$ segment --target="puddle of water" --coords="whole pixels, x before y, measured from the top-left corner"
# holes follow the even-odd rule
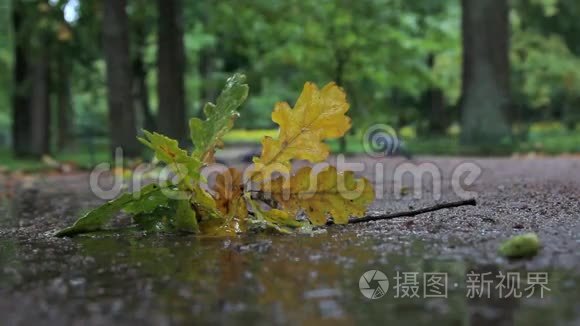
[[[499,282],[494,281],[490,298],[466,299],[468,291],[466,280],[468,272],[489,273],[494,277],[505,270],[493,265],[481,266],[462,261],[430,257],[428,244],[418,241],[405,241],[389,247],[372,237],[361,238],[354,232],[330,231],[326,234],[311,236],[251,236],[231,239],[157,236],[113,236],[81,237],[70,240],[52,240],[45,243],[0,241],[1,282],[0,292],[16,301],[29,296],[40,308],[28,316],[32,321],[43,316],[58,316],[56,320],[70,321],[87,319],[114,322],[144,321],[148,323],[204,322],[269,324],[372,323],[397,323],[430,324],[435,320],[448,324],[558,324],[579,322],[577,305],[580,301],[579,274],[572,271],[549,270],[549,290],[543,299],[537,294],[528,298],[499,298],[495,289]],[[388,277],[389,285],[384,296],[378,299],[365,299],[359,288],[361,275],[369,270],[380,270]],[[434,272],[447,274],[447,298],[424,298],[424,274]],[[402,298],[405,287],[396,287],[398,272],[400,285],[405,279],[403,272],[415,272],[418,298]],[[407,294],[414,294],[414,276],[408,276]],[[24,314],[25,310],[2,311],[9,315]],[[521,273],[523,291],[527,271],[515,270]],[[374,289],[380,284],[375,278],[368,285]]]

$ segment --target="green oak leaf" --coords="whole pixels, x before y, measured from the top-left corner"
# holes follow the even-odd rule
[[[199,228],[195,211],[192,208],[190,200],[178,200],[177,203],[175,217],[175,225],[177,230],[185,232],[195,233],[199,233]]]
[[[249,88],[245,81],[245,76],[242,74],[235,74],[227,80],[225,87],[217,99],[216,104],[208,103],[204,108],[206,119],[202,120],[197,118],[192,118],[189,122],[191,138],[195,148],[192,156],[206,163],[213,163],[213,156],[215,149],[222,146],[222,138],[233,126],[234,121],[239,115],[237,110],[245,100],[248,94]]]
[[[149,212],[143,212],[135,214],[133,217],[134,222],[138,225],[140,229],[147,231],[159,232],[170,231],[174,230],[175,226],[174,225],[175,208],[174,205],[169,204],[168,206],[158,206],[153,210]]]
[[[217,208],[215,199],[206,191],[198,185],[194,185],[193,190],[192,201],[196,211],[200,213],[200,218],[212,219],[215,218],[220,218],[221,216]]]
[[[177,141],[155,132],[152,133],[148,131],[144,130],[144,137],[138,137],[139,141],[153,150],[157,158],[167,164],[181,177],[191,176],[195,180],[199,179],[200,171],[202,164],[198,158],[189,156],[187,151],[180,148]]]
[[[163,189],[159,187],[156,191],[153,191],[146,195],[127,204],[123,209],[124,212],[131,214],[144,214],[151,213],[159,207],[167,207],[169,199],[163,192]]]
[[[55,235],[59,237],[68,236],[99,230],[119,212],[132,202],[137,201],[144,197],[148,197],[152,193],[159,191],[160,187],[155,184],[151,184],[146,186],[136,193],[126,193],[115,199],[110,201],[99,207],[89,212],[79,219],[71,226],[60,231]]]

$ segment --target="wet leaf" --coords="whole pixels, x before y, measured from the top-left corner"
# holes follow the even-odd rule
[[[280,126],[278,138],[264,137],[261,156],[254,159],[257,173],[248,184],[253,187],[246,190],[242,173],[234,168],[218,175],[210,192],[206,191],[206,181],[200,173],[203,166],[214,161],[214,152],[223,145],[222,138],[231,128],[238,115],[237,110],[249,94],[244,75],[237,74],[230,78],[215,104],[208,103],[204,109],[206,120],[194,118],[190,120],[191,137],[194,147],[193,154],[180,148],[177,141],[157,133],[145,131],[140,141],[154,151],[157,159],[167,164],[179,178],[157,186],[147,186],[136,196],[126,194],[92,211],[79,220],[71,227],[61,231],[58,235],[67,235],[98,230],[118,212],[122,210],[132,215],[135,222],[142,229],[154,231],[166,231],[173,230],[214,235],[233,235],[244,232],[253,227],[257,229],[273,229],[279,232],[286,233],[309,229],[314,225],[324,225],[330,216],[338,224],[347,223],[350,217],[362,216],[375,195],[367,179],[356,179],[353,172],[339,172],[333,166],[313,176],[311,168],[302,168],[286,182],[284,178],[272,178],[272,172],[279,171],[290,175],[292,160],[301,159],[315,163],[325,160],[329,154],[329,148],[324,142],[328,139],[342,137],[352,125],[346,114],[349,108],[344,91],[333,82],[320,89],[313,83],[306,83],[293,109],[286,103],[278,103],[272,115],[272,120]],[[296,220],[299,212],[304,212],[309,220]],[[268,192],[272,193],[270,197],[261,197]],[[256,181],[260,191],[255,192]]]
[[[204,234],[223,236],[234,235],[246,231],[247,225],[248,210],[244,199],[242,196],[243,192],[242,183],[242,174],[234,168],[231,168],[217,175],[215,184],[211,188],[215,193],[214,209],[218,210],[213,218],[206,221],[201,225],[201,229]],[[214,198],[210,197],[213,201]]]
[[[271,176],[273,172],[281,170],[289,170],[290,160],[295,159],[307,160],[311,162],[321,162],[329,156],[329,146],[322,141],[341,137],[350,129],[351,123],[350,118],[345,115],[349,108],[344,91],[334,83],[330,83],[320,90],[315,84],[309,82],[304,85],[303,90],[294,107],[290,108],[289,104],[285,102],[277,103],[271,119],[280,126],[278,138],[265,137],[262,141],[262,152],[260,157],[254,158],[255,172],[262,172],[255,175],[255,180]]]
[[[522,258],[535,256],[538,252],[540,248],[540,241],[538,237],[535,233],[525,233],[527,234],[519,235],[515,236],[505,241],[500,245],[499,249],[499,253],[504,256],[510,258]]]
[[[229,168],[228,170],[217,175],[215,183],[212,188],[216,193],[216,199],[217,207],[224,216],[235,216],[242,219],[246,219],[248,212],[244,198],[242,198],[243,192],[243,176],[241,172],[234,168]]]
[[[159,190],[159,186],[155,184],[152,184],[147,186],[135,193],[126,193],[115,199],[91,211],[76,221],[73,225],[58,232],[55,236],[71,236],[76,234],[89,232],[99,230],[119,212],[125,207],[131,203],[147,196]]]
[[[265,228],[269,228],[281,233],[286,234],[292,233],[292,228],[296,228],[301,226],[300,222],[296,221],[294,216],[290,216],[288,213],[277,209],[265,210],[260,207],[258,203],[248,198],[248,201],[257,220],[253,223],[262,223]]]
[[[192,203],[196,211],[201,214],[200,219],[208,219],[219,218],[220,216],[217,206],[216,201],[213,197],[198,184],[193,185],[193,192]]]
[[[223,146],[222,137],[233,127],[234,121],[238,116],[237,110],[245,100],[248,94],[249,87],[245,82],[245,76],[241,74],[236,74],[227,80],[226,85],[217,100],[216,104],[208,103],[204,108],[206,119],[202,120],[197,118],[192,118],[189,123],[191,136],[195,149],[192,155],[205,163],[212,163],[215,149]]]
[[[150,213],[159,207],[166,206],[169,200],[160,187],[157,188],[157,189],[139,198],[132,201],[123,207],[123,211],[130,214],[135,214]]]
[[[314,225],[323,225],[327,222],[327,218],[331,216],[336,224],[347,224],[349,217],[360,217],[364,215],[367,207],[374,199],[374,191],[369,181],[363,178],[355,178],[354,173],[350,171],[340,172],[333,166],[317,173],[312,172],[312,168],[305,166],[288,179],[281,177],[277,178],[268,183],[264,184],[262,190],[266,193],[270,193],[283,210],[287,210],[292,216],[302,210]]]
[[[170,166],[174,172],[180,176],[183,181],[188,176],[192,177],[194,181],[199,181],[200,169],[202,165],[201,161],[198,158],[189,156],[187,152],[180,148],[177,141],[160,134],[153,132],[144,131],[144,138],[138,138],[140,142],[152,149],[159,160],[164,162]]]
[[[177,202],[175,220],[175,225],[178,230],[184,232],[197,233],[199,232],[199,228],[195,211],[192,208],[191,202],[188,200],[179,200]]]
[[[134,221],[142,230],[158,232],[161,232],[174,230],[175,226],[174,225],[175,208],[172,204],[168,206],[160,206],[149,212],[138,213],[133,216]]]
[[[292,216],[287,212],[277,209],[270,209],[266,210],[259,208],[255,209],[254,214],[268,222],[276,225],[285,227],[298,228],[303,224],[296,220],[294,216]]]
[[[206,220],[204,223],[200,224],[201,233],[205,235],[218,236],[233,236],[237,234],[243,233],[247,231],[247,224],[248,220],[238,218],[233,216],[231,217],[226,217]]]

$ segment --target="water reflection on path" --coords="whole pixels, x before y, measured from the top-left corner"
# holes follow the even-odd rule
[[[6,296],[14,295],[15,300],[35,294],[31,303],[41,307],[22,320],[32,321],[44,315],[55,316],[53,321],[72,321],[76,320],[161,323],[194,321],[268,324],[272,321],[278,324],[314,324],[395,323],[430,324],[435,320],[449,324],[496,325],[573,323],[578,321],[577,303],[580,299],[578,274],[571,271],[549,270],[550,289],[545,298],[499,298],[495,293],[490,298],[466,299],[466,274],[471,271],[496,275],[501,269],[493,265],[479,265],[431,256],[428,244],[411,239],[385,249],[378,238],[364,237],[337,228],[316,236],[292,236],[264,235],[230,239],[174,236],[153,236],[103,235],[37,243],[0,240],[0,262],[2,266],[0,286],[0,308],[6,307]],[[442,272],[448,275],[447,298],[396,298],[395,277],[397,273],[414,272],[418,275],[419,296],[423,296],[423,273]],[[366,299],[359,290],[359,279],[364,272],[375,268],[386,274],[390,281],[390,287],[382,298],[374,300]]]

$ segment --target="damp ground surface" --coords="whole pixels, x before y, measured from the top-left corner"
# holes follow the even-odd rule
[[[423,158],[412,164],[426,163],[441,184],[426,178],[419,194],[415,194],[416,186],[407,176],[398,187],[396,171],[406,162],[396,159],[364,159],[367,176],[372,178],[380,194],[368,214],[377,214],[419,208],[472,195],[477,196],[478,205],[444,210],[413,217],[343,226],[333,226],[310,235],[253,234],[231,238],[222,238],[113,232],[60,239],[52,236],[57,230],[72,223],[81,213],[102,203],[89,189],[87,175],[28,177],[0,177],[0,193],[4,194],[0,210],[0,312],[2,325],[64,324],[87,325],[117,324],[154,325],[205,323],[242,324],[381,324],[394,323],[466,325],[580,325],[580,159],[570,158],[489,159]],[[526,232],[537,232],[542,242],[541,252],[531,259],[512,261],[497,256],[497,247],[503,239]],[[466,185],[461,169],[472,169],[475,164],[483,172],[474,184]],[[360,285],[374,290],[375,299],[364,298]],[[365,274],[370,269],[385,273],[387,283],[376,273]],[[512,278],[511,286],[500,278],[508,273]],[[439,285],[438,276],[446,275],[446,286]],[[460,189],[453,185],[452,179],[459,180]],[[363,273],[370,282],[360,282]],[[375,179],[374,171],[384,171]],[[546,283],[542,298],[541,283]]]

